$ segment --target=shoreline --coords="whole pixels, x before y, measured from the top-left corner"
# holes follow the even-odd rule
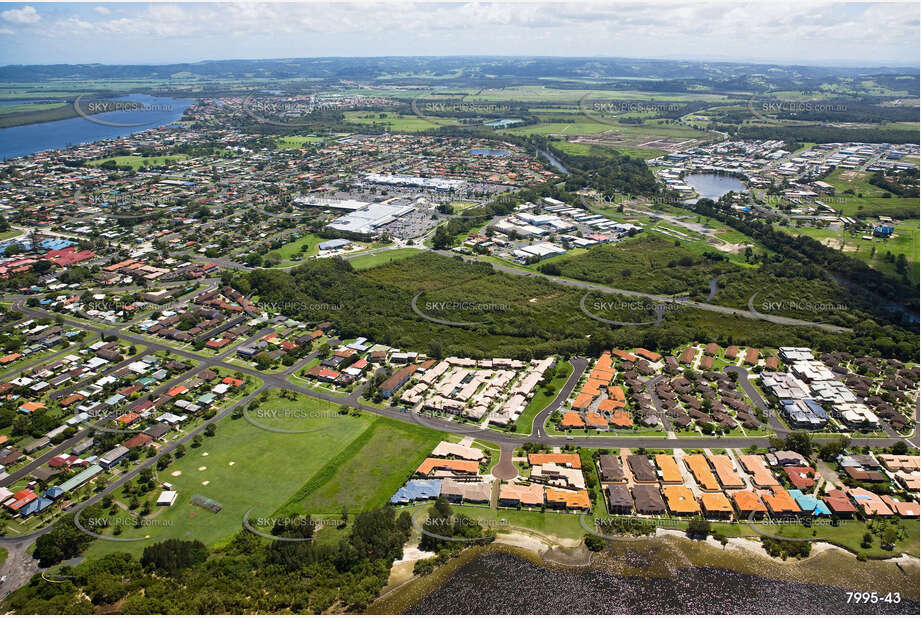
[[[655,536],[637,540],[609,541],[605,550],[596,553],[588,552],[581,540],[570,545],[552,545],[545,539],[522,532],[500,534],[493,544],[470,548],[425,576],[412,575],[411,570],[416,558],[395,562],[391,575],[399,568],[409,569],[409,577],[398,582],[389,581],[365,613],[402,614],[445,583],[463,567],[481,557],[497,553],[505,553],[530,562],[540,568],[552,570],[602,571],[613,576],[658,579],[674,579],[684,570],[696,568],[719,568],[769,579],[850,589],[876,588],[901,593],[904,599],[921,600],[917,586],[921,565],[919,558],[905,554],[891,558],[861,562],[850,552],[830,543],[815,542],[809,557],[798,560],[771,557],[757,540],[745,537],[732,537],[725,548],[711,536],[705,541],[688,539],[683,531],[658,528]],[[570,558],[581,549],[587,556],[587,561],[561,562],[560,558]],[[632,566],[644,553],[654,558],[639,566]],[[842,561],[850,562],[842,569]]]

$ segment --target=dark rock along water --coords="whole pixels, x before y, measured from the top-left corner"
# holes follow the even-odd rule
[[[406,614],[867,614],[918,614],[919,602],[904,599],[898,604],[848,604],[847,590],[835,587],[776,580],[709,567],[693,567],[680,570],[674,578],[621,577],[598,570],[564,571],[545,569],[509,554],[500,553],[478,557],[460,569],[441,586],[408,610]],[[861,590],[859,583],[855,582],[855,590]]]

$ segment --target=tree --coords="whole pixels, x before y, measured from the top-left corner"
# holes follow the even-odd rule
[[[165,575],[174,576],[184,569],[205,561],[208,554],[207,548],[199,540],[187,541],[175,539],[169,539],[145,548],[142,555],[141,563],[145,568],[153,572]]]
[[[698,517],[690,521],[688,527],[688,536],[692,538],[706,539],[710,532],[711,526],[710,522],[708,520]]]
[[[808,459],[811,457],[812,451],[812,443],[810,435],[806,433],[797,433],[789,433],[784,442],[786,449],[799,453]]]
[[[267,353],[262,352],[254,358],[257,368],[260,370],[265,370],[271,367],[273,363],[272,360]]]

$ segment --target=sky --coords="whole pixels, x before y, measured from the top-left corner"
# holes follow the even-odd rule
[[[513,2],[345,3],[183,3],[179,2],[66,4],[37,2],[0,4],[0,64],[153,64],[228,59],[297,58],[331,56],[447,56],[466,55],[626,57],[861,66],[919,66],[919,6],[917,2],[835,3],[777,0],[702,3],[665,1],[641,3],[579,1],[549,3]]]

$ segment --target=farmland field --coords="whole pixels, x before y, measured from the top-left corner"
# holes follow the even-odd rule
[[[438,124],[414,115],[405,115],[393,112],[365,112],[345,112],[346,121],[354,124],[369,125],[379,125],[387,127],[390,131],[401,132],[407,132],[422,131],[437,128],[443,124],[454,124],[453,120],[446,118],[438,118]]]

